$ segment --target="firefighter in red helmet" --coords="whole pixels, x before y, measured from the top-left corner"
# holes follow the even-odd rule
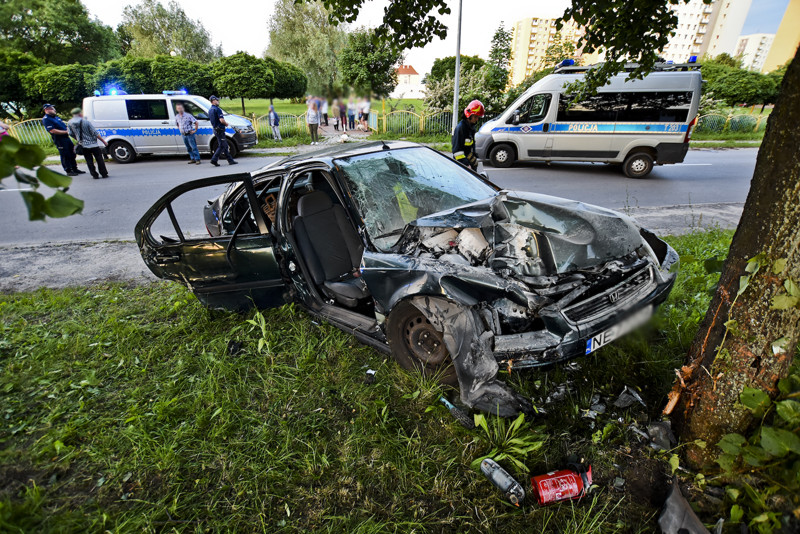
[[[478,161],[475,151],[475,125],[479,119],[483,117],[485,112],[483,104],[478,100],[472,100],[464,110],[465,117],[459,122],[454,131],[451,142],[452,150],[455,160],[463,165],[471,168],[472,170],[477,171],[478,165]]]

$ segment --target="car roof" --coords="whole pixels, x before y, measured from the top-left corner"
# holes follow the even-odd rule
[[[402,141],[373,141],[365,142],[344,143],[309,152],[294,155],[270,164],[251,173],[253,177],[257,177],[262,173],[280,168],[291,169],[307,163],[322,162],[329,164],[332,160],[359,155],[380,152],[384,150],[399,149],[424,146],[417,143]]]

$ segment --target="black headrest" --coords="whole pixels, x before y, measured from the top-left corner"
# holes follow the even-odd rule
[[[313,191],[301,197],[298,202],[298,214],[301,216],[309,216],[332,208],[333,204],[328,194],[321,191]]]

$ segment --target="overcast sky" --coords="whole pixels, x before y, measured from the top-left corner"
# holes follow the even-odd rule
[[[269,44],[267,23],[273,11],[275,0],[176,0],[191,18],[200,20],[210,33],[215,44],[221,42],[225,55],[242,50],[260,56]],[[531,16],[554,18],[560,16],[569,4],[569,0],[463,0],[462,38],[461,49],[463,55],[479,55],[486,58],[490,47],[492,34],[502,21],[509,28],[517,20]],[[423,48],[407,52],[406,63],[412,65],[421,75],[429,71],[435,58],[455,55],[456,42],[457,2],[449,1],[453,14],[442,19],[450,30],[446,39],[437,39]],[[742,33],[775,32],[789,0],[755,0]],[[91,14],[114,28],[121,20],[123,7],[137,1],[115,0],[82,0]],[[355,26],[375,26],[381,21],[384,7],[389,0],[367,0]]]

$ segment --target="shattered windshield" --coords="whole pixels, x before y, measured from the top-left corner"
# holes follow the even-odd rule
[[[345,158],[337,160],[365,222],[367,231],[375,245],[382,250],[387,250],[397,242],[406,224],[425,216],[496,195],[496,191],[455,162],[427,148],[415,147],[411,148],[390,150]]]

